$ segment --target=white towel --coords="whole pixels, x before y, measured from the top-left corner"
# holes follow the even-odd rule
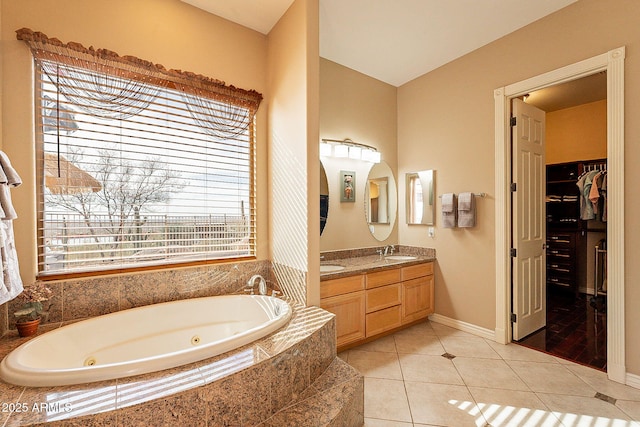
[[[22,181],[16,170],[12,167],[11,163],[7,155],[2,151],[0,151],[0,166],[2,169],[4,174],[3,178],[6,177],[6,181],[3,182],[10,186],[15,187],[19,186],[22,182]]]
[[[456,198],[455,194],[451,193],[446,193],[442,195],[442,210],[443,228],[452,228],[456,227],[456,217],[457,211],[456,202]]]
[[[22,184],[22,180],[16,171],[12,166],[8,157],[4,152],[0,151],[0,220],[9,220],[16,219],[17,215],[13,207],[10,194],[10,187],[16,187]]]
[[[476,217],[475,197],[473,193],[469,192],[459,193],[458,210],[458,227],[464,228],[475,227]]]

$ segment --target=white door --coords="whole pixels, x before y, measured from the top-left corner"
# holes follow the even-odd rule
[[[546,325],[546,257],[545,253],[546,241],[545,198],[545,153],[544,148],[545,112],[525,103],[519,99],[513,99],[513,115],[516,119],[512,131],[512,179],[515,184],[512,203],[513,208],[512,221],[513,225],[512,244],[516,252],[512,256],[512,308],[515,319],[512,318],[513,339],[518,341]]]

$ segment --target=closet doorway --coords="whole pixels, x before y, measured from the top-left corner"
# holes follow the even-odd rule
[[[545,193],[546,245],[546,326],[520,339],[516,343],[601,370],[606,371],[607,336],[606,331],[606,195],[607,147],[606,102],[607,90],[606,71],[523,95],[524,102],[545,112],[545,132],[546,172]]]
[[[495,90],[496,152],[496,272],[496,341],[506,343],[511,342],[511,300],[512,296],[511,281],[512,270],[511,263],[503,261],[510,259],[510,249],[512,240],[511,213],[512,205],[510,187],[511,172],[509,119],[511,111],[511,100],[540,89],[554,86],[605,71],[607,75],[607,164],[609,181],[608,194],[608,222],[606,227],[608,232],[607,288],[607,372],[610,379],[622,383],[626,381],[624,330],[624,147],[624,65],[625,49],[623,47],[592,58]]]

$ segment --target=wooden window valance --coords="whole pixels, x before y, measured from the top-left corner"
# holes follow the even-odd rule
[[[246,90],[227,85],[222,81],[191,72],[173,69],[167,70],[163,65],[154,63],[132,56],[121,56],[114,52],[106,49],[87,48],[76,42],[63,43],[59,39],[51,38],[44,34],[27,28],[23,28],[16,31],[17,39],[25,42],[30,48],[36,60],[48,60],[88,69],[106,74],[138,81],[145,84],[176,89],[198,97],[204,97],[220,102],[248,109],[254,115],[262,99],[262,95],[254,90]]]

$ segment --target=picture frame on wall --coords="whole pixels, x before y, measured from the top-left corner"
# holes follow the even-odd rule
[[[340,186],[341,190],[340,195],[340,202],[355,202],[356,179],[356,175],[355,171],[340,171]]]

